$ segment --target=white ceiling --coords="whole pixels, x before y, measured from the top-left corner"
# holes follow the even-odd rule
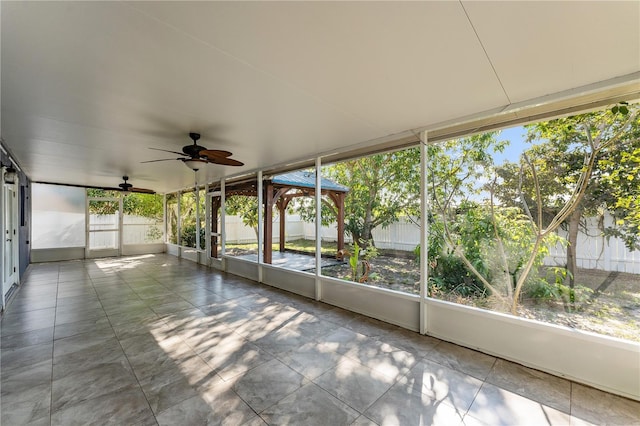
[[[243,172],[304,159],[393,135],[505,107],[619,77],[638,75],[640,68],[640,2],[190,2],[1,2],[1,137],[32,180],[114,187],[126,173],[134,185],[162,192],[193,185],[194,173],[178,161],[142,164],[143,160],[175,157],[147,149],[153,147],[178,151],[189,142],[188,131],[202,132],[201,146],[229,151],[246,164],[242,169],[211,165],[198,172],[199,183]]]

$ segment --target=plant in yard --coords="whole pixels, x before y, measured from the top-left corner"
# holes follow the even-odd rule
[[[504,178],[496,174],[489,151],[490,147],[501,148],[491,136],[481,135],[429,147],[428,181],[431,187],[430,200],[433,210],[441,217],[448,252],[457,256],[472,275],[500,305],[516,316],[522,290],[535,267],[539,265],[547,247],[558,242],[556,230],[577,211],[586,197],[591,179],[596,173],[599,159],[618,148],[620,142],[628,139],[628,130],[637,120],[638,111],[634,110],[621,120],[601,120],[599,115],[588,115],[574,123],[575,127],[566,125],[565,130],[575,138],[566,148],[574,147],[578,133],[585,142],[577,168],[559,196],[551,197],[557,205],[546,217],[548,195],[544,191],[541,178],[556,159],[534,156],[525,152],[513,181],[518,182],[510,197],[501,197],[517,201],[515,211],[505,208],[506,202],[496,204],[496,194],[504,188]],[[457,220],[462,212],[469,219],[462,223]],[[481,194],[488,194],[488,199],[480,200]],[[570,299],[575,297],[575,292],[569,292]],[[556,172],[555,177],[566,178]]]
[[[352,246],[352,252],[345,250],[344,252],[344,256],[349,258],[349,265],[351,269],[351,281],[362,283],[368,281],[371,268],[369,261],[378,255],[377,249],[371,245],[366,249],[362,249],[355,240]],[[373,273],[371,276],[372,279],[377,278]]]
[[[616,222],[614,226],[603,229],[604,237],[621,237],[629,250],[640,249],[640,148],[640,117],[637,104],[632,106],[622,103],[609,109],[528,125],[528,141],[536,143],[526,150],[519,163],[508,162],[495,169],[502,183],[496,189],[496,196],[503,205],[521,206],[525,203],[537,220],[539,228],[557,227],[555,219],[559,217],[563,219],[559,225],[568,230],[566,250],[568,274],[564,283],[573,288],[577,272],[576,264],[579,229],[586,216],[601,215],[604,210],[611,212]],[[570,197],[579,188],[578,197]]]

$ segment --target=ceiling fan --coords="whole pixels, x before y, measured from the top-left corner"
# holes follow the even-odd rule
[[[156,148],[149,148],[151,149],[180,155],[183,157],[164,159],[143,161],[142,163],[149,163],[153,162],[177,160],[181,161],[194,171],[198,171],[201,166],[208,163],[232,166],[242,166],[244,163],[231,158],[232,152],[221,150],[210,150],[197,144],[201,136],[200,134],[191,132],[189,136],[193,141],[193,145],[187,145],[182,148],[182,152],[168,150]]]
[[[121,191],[127,193],[132,192],[150,194],[155,194],[155,191],[151,190],[152,189],[139,188],[135,188],[132,184],[128,183],[129,177],[125,175],[125,176],[122,177],[124,181],[124,182],[118,185]]]

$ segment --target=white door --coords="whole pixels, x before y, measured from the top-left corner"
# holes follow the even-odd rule
[[[18,210],[17,212],[16,184],[3,184],[3,224],[2,231],[4,239],[3,254],[3,265],[2,296],[4,305],[4,298],[13,284],[18,284],[18,243],[17,220]]]
[[[87,230],[86,258],[90,258],[119,256],[120,252],[122,235],[122,198],[101,198],[87,197],[87,218],[86,222]]]

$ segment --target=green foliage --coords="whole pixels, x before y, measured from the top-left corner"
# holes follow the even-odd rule
[[[563,240],[551,232],[542,233],[527,211],[516,203],[496,203],[494,197],[498,192],[517,199],[519,195],[519,186],[503,188],[503,180],[493,163],[492,153],[503,151],[506,142],[498,142],[494,134],[484,134],[429,147],[428,180],[430,187],[429,198],[435,218],[430,225],[430,244],[435,248],[444,248],[439,252],[430,252],[428,256],[433,291],[448,291],[464,296],[490,294],[496,296],[501,309],[509,307],[515,313],[521,287],[535,279],[535,272],[541,265],[550,248]],[[509,169],[515,178],[519,175],[521,168],[514,166]],[[548,164],[536,165],[541,168]]]
[[[196,248],[196,227],[195,223],[183,226],[181,230],[181,246]],[[206,245],[206,230],[202,228],[200,230],[200,249],[205,249]]]
[[[618,114],[618,113],[624,116],[628,115],[629,113],[628,103],[626,102],[620,102],[620,103],[612,107],[610,110],[612,114]]]
[[[615,226],[605,229],[605,236],[622,238],[629,250],[640,250],[640,118],[638,105],[630,105],[623,102],[609,109],[528,125],[528,141],[537,143],[526,151],[536,166],[545,218],[550,218],[561,206],[564,200],[575,188],[584,166],[584,155],[591,150],[590,140],[598,138],[615,141],[599,152],[584,198],[576,208],[584,215],[594,215],[605,209],[612,213],[616,221]],[[514,164],[508,164],[497,171],[504,180],[497,194],[503,203],[520,202],[517,190],[520,177],[516,172],[520,168]],[[523,195],[536,214],[536,202],[535,187],[531,173],[527,171],[524,176]],[[575,241],[571,241],[570,249],[575,247]]]
[[[483,286],[469,271],[459,257],[451,253],[447,253],[440,256],[437,263],[430,274],[428,286],[430,296],[439,293],[437,292],[454,293],[463,296],[471,296],[482,297],[487,293]]]
[[[240,216],[242,221],[245,226],[253,228],[257,235],[258,221],[258,202],[257,197],[239,195],[235,195],[225,199],[225,211],[227,215],[236,216]]]
[[[87,189],[87,197],[114,198],[123,198],[123,213],[126,215],[131,215],[149,218],[159,221],[163,221],[163,196],[158,194],[153,194],[131,193],[124,194],[117,191],[107,191],[99,189]],[[94,214],[106,215],[113,214],[119,211],[119,201],[113,201],[91,200],[89,203],[89,213]]]
[[[323,176],[349,188],[345,201],[345,229],[361,247],[367,247],[373,243],[372,231],[378,227],[385,227],[397,221],[399,217],[419,211],[419,200],[420,164],[418,147],[394,152],[372,155],[355,160],[345,161],[323,168]],[[335,220],[335,211],[328,209],[323,211],[323,221],[326,214],[329,219],[329,223]]]
[[[197,209],[199,209],[200,221],[200,249],[205,248],[205,239],[203,238],[205,225],[204,217],[205,213],[205,206],[206,198],[204,192],[201,190],[196,199],[196,195],[195,191],[181,193],[180,204],[180,211],[181,239],[180,243],[182,246],[196,248],[196,218]],[[198,198],[199,205],[195,204]]]
[[[308,223],[315,223],[316,215],[315,197],[304,197],[302,198],[298,198],[292,201],[290,205],[292,212],[298,214],[302,220]],[[334,205],[328,196],[321,196],[321,220],[322,226],[328,226],[336,221],[337,213]]]
[[[123,201],[123,208],[124,214],[145,217],[159,221],[163,221],[163,196],[158,194],[128,193],[130,194],[125,195]]]
[[[547,280],[541,278],[537,278],[539,279],[532,280],[526,285],[524,289],[524,293],[527,297],[532,299],[538,302],[549,302],[560,299],[560,297],[557,286],[556,287],[555,283],[550,284]]]
[[[350,255],[349,260],[349,264],[352,270],[352,281],[357,281],[358,279],[358,266],[359,260],[360,248],[357,242],[354,242],[352,249],[352,253]]]
[[[177,194],[167,194],[166,198],[167,214],[168,240],[169,243],[174,244],[178,243],[177,229],[178,221],[178,213]]]
[[[370,260],[378,256],[378,250],[371,243],[366,250],[361,248],[358,243],[354,241],[352,245],[352,251],[346,254],[349,258],[349,265],[352,271],[351,278],[353,282],[361,282],[366,281],[370,278],[375,279],[376,275],[372,274],[371,276],[368,275],[370,268]]]
[[[119,201],[107,201],[89,200],[89,213],[97,215],[113,215],[119,212]]]

